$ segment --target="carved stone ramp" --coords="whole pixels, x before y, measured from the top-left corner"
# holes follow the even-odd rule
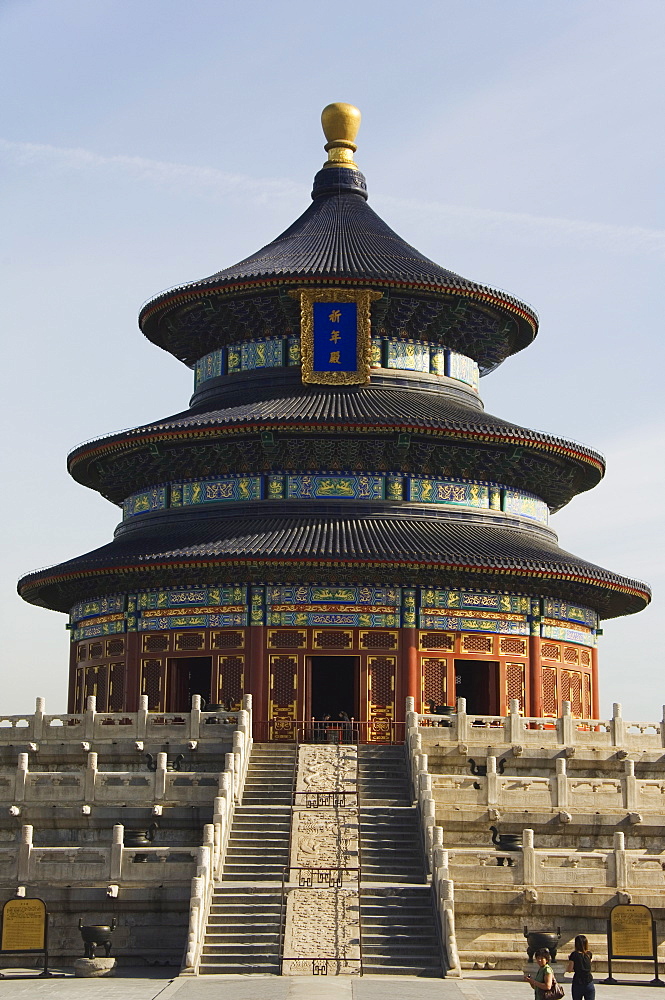
[[[363,968],[365,975],[398,975],[443,977],[442,954],[431,890],[427,879],[424,853],[416,808],[411,802],[404,747],[358,747],[358,771],[361,861],[362,877],[360,894]]]
[[[280,960],[281,885],[283,870],[289,863],[289,844],[291,825],[291,807],[296,749],[294,745],[254,744],[241,805],[236,806],[220,885],[216,886],[208,918],[199,972],[203,974],[280,974]]]

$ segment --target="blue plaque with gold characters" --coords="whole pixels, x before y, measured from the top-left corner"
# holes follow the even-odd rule
[[[314,290],[304,289],[292,294],[300,297],[301,309],[301,353],[302,381],[308,383],[347,384],[362,384],[369,382],[371,358],[371,328],[370,309],[372,301],[381,297],[382,293],[369,290],[341,289]]]

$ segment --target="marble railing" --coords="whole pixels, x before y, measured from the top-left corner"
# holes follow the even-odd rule
[[[141,696],[139,710],[134,713],[97,713],[95,696],[88,696],[85,711],[80,713],[48,715],[44,712],[45,700],[37,697],[35,714],[0,716],[0,745],[23,743],[36,745],[72,741],[95,743],[129,740],[135,741],[196,740],[219,741],[221,736],[235,728],[239,712],[201,712],[201,698],[195,694],[190,712],[168,713],[148,712],[148,696]],[[247,709],[245,698],[242,708]]]
[[[512,699],[508,716],[468,715],[466,709],[466,699],[460,698],[457,703],[457,712],[449,716],[414,713],[412,699],[407,699],[407,730],[420,730],[424,743],[435,742],[441,745],[464,744],[487,744],[489,738],[495,746],[506,745],[543,748],[560,746],[598,749],[613,747],[638,750],[665,748],[665,705],[661,722],[636,722],[623,719],[621,703],[614,703],[612,718],[608,720],[578,719],[573,717],[570,702],[564,702],[562,715],[558,718],[525,717],[520,713],[518,700]]]

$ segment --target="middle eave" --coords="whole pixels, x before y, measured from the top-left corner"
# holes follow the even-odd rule
[[[407,434],[414,440],[425,439],[441,445],[512,449],[516,460],[521,455],[562,462],[571,475],[556,496],[546,487],[537,492],[555,510],[579,493],[594,487],[604,475],[603,456],[585,446],[513,424],[479,410],[474,410],[434,393],[411,390],[404,392],[370,386],[292,390],[276,397],[243,403],[204,413],[183,412],[163,420],[83,444],[70,453],[67,466],[73,478],[119,504],[128,494],[125,484],[114,482],[113,461],[141,453],[141,482],[133,484],[132,490],[153,486],[168,479],[158,458],[168,448],[201,445],[237,438],[257,438],[267,431],[276,436],[322,436],[391,437]]]

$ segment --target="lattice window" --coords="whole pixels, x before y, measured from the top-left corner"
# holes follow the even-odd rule
[[[106,656],[116,656],[124,653],[124,639],[120,638],[113,638],[115,639],[108,640],[106,644]]]
[[[465,652],[474,652],[491,653],[493,649],[493,638],[487,635],[465,634],[462,638],[462,650]]]
[[[163,664],[161,659],[150,659],[142,661],[142,676],[141,693],[148,696],[148,706],[149,710],[160,710],[162,706],[163,690],[164,686],[163,679]]]
[[[370,679],[371,701],[373,706],[380,707],[385,707],[393,703],[394,677],[396,661],[396,657],[369,657],[368,662],[368,670]]]
[[[582,674],[576,670],[570,673],[570,692],[571,710],[574,717],[581,718],[583,713],[582,694]]]
[[[588,667],[591,663],[591,655],[589,651],[583,648],[580,652],[580,665]]]
[[[211,647],[215,649],[244,648],[245,640],[245,635],[243,631],[235,630],[227,630],[220,632],[213,632],[211,635]]]
[[[104,666],[97,668],[96,691],[96,703],[97,711],[105,713],[108,709],[107,705],[108,689],[108,668]]]
[[[559,688],[561,701],[571,701],[570,674],[568,670],[561,670],[560,675]]]
[[[97,667],[89,667],[85,669],[85,688],[84,695],[87,700],[87,696],[96,695],[97,681]]]
[[[169,647],[169,636],[160,634],[143,635],[143,651],[148,652],[166,651]]]
[[[96,659],[102,657],[103,653],[103,646],[102,642],[94,642],[89,644],[89,659]]]
[[[285,655],[274,655],[270,657],[271,679],[271,699],[277,707],[289,707],[296,701],[296,683],[297,657]]]
[[[398,633],[394,632],[374,630],[375,631],[360,631],[360,644],[361,648],[370,649],[396,649],[398,645]]]
[[[109,688],[108,711],[113,712],[121,712],[124,708],[125,684],[125,668],[124,663],[111,663],[109,669]]]
[[[176,649],[182,651],[199,650],[205,647],[205,634],[197,632],[188,632],[186,633],[177,633],[175,639]]]
[[[556,669],[552,667],[542,666],[542,692],[543,714],[547,716],[557,716],[557,696]]]
[[[570,647],[564,647],[563,652],[563,656],[564,662],[573,664],[577,664],[579,661],[579,653],[577,649]]]
[[[78,668],[76,672],[75,684],[74,711],[79,712],[83,710],[85,680],[83,668]]]
[[[307,641],[307,635],[306,631],[291,629],[280,629],[282,630],[270,631],[268,635],[268,644],[269,648],[301,648],[305,646]]]
[[[583,676],[583,696],[584,718],[588,719],[592,717],[591,686],[591,677],[587,672]]]
[[[350,631],[346,631],[326,629],[314,632],[314,647],[324,649],[346,649],[353,646],[353,633]]]
[[[447,660],[440,658],[422,658],[421,665],[423,680],[423,700],[426,705],[431,699],[438,706],[446,703],[446,678]]]
[[[518,663],[506,663],[506,698],[509,703],[511,699],[517,699],[519,702],[520,710],[524,712],[524,664]]]
[[[511,637],[502,637],[499,641],[499,650],[501,654],[522,656],[526,656],[527,652],[527,640],[523,638]]]
[[[455,645],[455,635],[442,632],[421,632],[419,644],[421,650],[437,650],[454,651]]]
[[[87,655],[87,643],[79,643],[77,650],[77,662],[81,662],[85,660]]]
[[[541,645],[541,654],[543,658],[560,661],[561,653],[559,645],[552,643],[547,643],[543,642]]]
[[[235,710],[240,708],[242,702],[243,686],[244,656],[240,655],[219,656],[219,693],[218,702],[225,704],[230,704],[230,710]]]

